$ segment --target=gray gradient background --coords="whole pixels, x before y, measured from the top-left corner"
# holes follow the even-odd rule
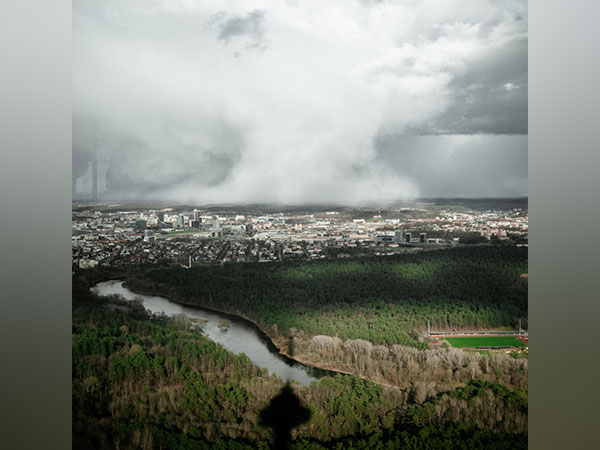
[[[0,168],[2,287],[0,393],[0,449],[65,449],[70,447],[71,419],[70,235],[71,159],[71,2],[21,1],[0,4],[0,44],[2,60],[0,75],[0,145],[3,153]],[[530,240],[530,330],[533,348],[530,359],[530,449],[595,448],[598,444],[597,431],[599,396],[596,382],[600,368],[598,345],[594,340],[599,314],[597,286],[600,249],[595,231],[600,221],[598,170],[600,166],[598,120],[600,65],[597,47],[600,37],[597,22],[600,4],[594,0],[566,1],[529,1],[529,185],[531,229]],[[572,342],[564,338],[563,329],[574,336]]]

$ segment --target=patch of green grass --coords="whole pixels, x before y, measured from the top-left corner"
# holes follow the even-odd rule
[[[485,336],[483,337],[468,337],[442,338],[445,340],[453,347],[458,348],[474,348],[482,346],[502,346],[525,347],[525,344],[514,337],[510,336],[495,336],[489,337]]]

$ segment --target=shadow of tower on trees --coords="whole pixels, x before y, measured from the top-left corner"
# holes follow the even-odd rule
[[[272,448],[276,450],[287,449],[289,443],[291,439],[291,431],[298,426],[307,422],[311,416],[310,410],[302,405],[299,398],[294,392],[288,381],[281,390],[260,413],[260,425],[273,428],[273,439]]]

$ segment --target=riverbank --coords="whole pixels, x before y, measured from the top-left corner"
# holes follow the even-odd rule
[[[345,374],[346,372],[332,370],[320,367],[313,364],[305,364],[286,353],[282,352],[280,346],[274,343],[274,339],[253,320],[240,313],[236,314],[229,311],[225,311],[218,308],[208,307],[183,300],[177,300],[156,290],[136,288],[127,282],[127,279],[122,277],[118,278],[111,277],[110,279],[100,280],[92,286],[98,286],[106,282],[121,282],[122,288],[130,292],[131,295],[138,295],[146,297],[158,297],[164,301],[180,307],[187,308],[200,312],[203,311],[208,314],[218,315],[220,323],[224,318],[231,322],[253,330],[256,336],[267,351],[292,368],[297,367],[310,371],[311,376],[316,380],[324,376],[333,376],[337,374]],[[230,349],[235,352],[245,352],[245,350],[237,350]],[[262,367],[265,361],[263,359],[258,365]],[[286,378],[287,374],[279,374],[282,378]],[[212,339],[216,336],[210,336],[210,331],[207,337]],[[219,338],[215,342],[220,342]],[[191,317],[190,313],[186,313]]]
[[[384,387],[394,389],[402,390],[406,389],[403,387],[387,383],[380,380],[365,376],[359,373],[348,371],[329,364],[322,363],[312,360],[307,357],[297,356],[297,355],[292,358],[286,350],[286,344],[287,340],[284,338],[275,339],[271,338],[274,345],[282,355],[299,362],[306,366],[337,373],[354,376],[361,379],[365,380]]]
[[[273,349],[274,349],[282,356],[295,363],[301,364],[307,367],[328,372],[332,375],[338,374],[355,376],[387,388],[403,390],[405,387],[395,385],[387,383],[381,380],[366,376],[359,373],[346,370],[330,364],[324,363],[310,359],[306,356],[296,354],[292,355],[288,350],[289,344],[289,339],[281,336],[273,336],[261,327],[257,322],[240,312],[236,313],[180,300],[176,300],[160,292],[137,289],[128,284],[127,280],[123,280],[123,286],[135,293],[139,295],[159,296],[164,298],[171,302],[184,306],[221,314],[230,318],[239,320],[243,320],[253,325],[263,336]],[[122,280],[122,278],[113,279],[110,281]]]
[[[156,432],[152,445],[164,448],[213,447],[223,443],[224,436],[249,444],[245,448],[269,447],[265,440],[271,436],[265,428],[257,426],[263,410],[267,410],[279,393],[292,392],[303,407],[309,407],[313,420],[299,430],[295,440],[299,446],[312,446],[311,439],[328,447],[340,446],[341,438],[346,436],[348,445],[356,445],[357,439],[363,439],[365,425],[372,428],[363,448],[373,448],[378,435],[387,436],[392,430],[401,429],[403,434],[388,445],[408,440],[407,430],[431,440],[431,431],[437,430],[448,445],[447,421],[455,417],[469,423],[473,433],[485,432],[498,440],[507,432],[526,433],[526,397],[510,393],[507,400],[501,387],[478,382],[419,406],[420,397],[389,389],[348,376],[338,376],[305,386],[293,385],[291,391],[280,378],[267,372],[242,355],[236,354],[169,321],[151,324],[135,299],[141,297],[145,307],[159,314],[163,311],[170,316],[183,313],[202,318],[205,312],[181,306],[162,297],[135,294],[117,282],[99,284],[93,291],[102,295],[123,294],[136,314],[107,310],[104,302],[95,301],[93,296],[84,297],[76,303],[73,312],[73,381],[74,427],[82,448],[92,447],[106,437],[106,432],[123,432],[113,441],[130,448],[140,448],[140,441],[151,447],[149,432]],[[426,422],[434,402],[441,402],[443,416],[435,416],[433,424]],[[220,314],[207,314],[209,321],[208,332],[213,333]],[[465,426],[461,423],[456,439],[465,440]],[[132,430],[143,430],[133,442],[123,440],[132,436]],[[457,403],[456,397],[464,397],[465,392],[475,399]],[[481,405],[494,413],[481,415]],[[473,448],[482,447],[479,437]],[[87,436],[87,442],[81,443],[81,436]],[[232,325],[234,332],[241,320]],[[203,444],[199,439],[211,439]],[[230,334],[217,332],[222,337]],[[516,399],[518,408],[512,407]],[[114,304],[124,304],[115,299]]]
[[[527,361],[520,361],[503,354],[492,358],[487,355],[473,354],[450,348],[441,348],[422,350],[397,344],[392,346],[376,345],[361,339],[342,339],[325,335],[289,337],[281,334],[275,335],[241,312],[225,311],[217,308],[200,305],[183,300],[174,300],[151,286],[147,289],[136,289],[124,282],[131,294],[150,296],[158,296],[171,304],[219,315],[245,324],[254,331],[271,353],[291,366],[296,364],[308,370],[322,371],[327,375],[343,374],[351,375],[387,388],[399,390],[406,394],[417,389],[425,389],[437,392],[447,391],[451,386],[458,387],[474,378],[480,378],[490,382],[500,382],[511,388],[527,389]],[[178,296],[177,292],[173,290],[172,295]],[[316,375],[318,379],[325,375]]]

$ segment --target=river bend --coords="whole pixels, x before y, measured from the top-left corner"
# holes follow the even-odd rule
[[[112,280],[98,283],[91,289],[95,293],[102,296],[116,294],[120,295],[127,300],[140,299],[146,309],[155,314],[165,313],[169,316],[181,314],[206,321],[202,326],[204,335],[236,354],[244,353],[257,366],[267,368],[271,373],[275,373],[283,379],[297,382],[304,385],[308,385],[313,381],[317,381],[328,373],[324,370],[307,366],[292,360],[281,354],[267,337],[253,323],[241,318],[198,307],[186,306],[173,302],[164,297],[158,296],[138,294],[123,286],[123,281]],[[225,321],[228,325],[227,331],[218,326]]]

